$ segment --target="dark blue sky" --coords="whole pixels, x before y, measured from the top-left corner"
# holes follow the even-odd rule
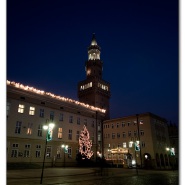
[[[178,122],[179,72],[178,73],[179,59],[178,55],[179,49],[178,37],[179,32],[178,27],[179,13],[177,0],[131,0],[127,1],[121,0],[96,0],[92,1],[86,0],[48,0],[7,0],[7,79],[29,85],[39,89],[51,92],[55,94],[78,100],[77,93],[77,86],[78,82],[86,78],[85,71],[85,62],[87,59],[87,48],[90,44],[93,32],[95,33],[98,44],[101,48],[101,60],[103,60],[103,79],[111,83],[111,97],[110,101],[111,113],[111,118],[114,118],[131,115],[138,113],[151,112],[177,124]]]

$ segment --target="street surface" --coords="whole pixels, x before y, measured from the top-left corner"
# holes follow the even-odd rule
[[[136,173],[136,169],[111,168],[105,168],[102,170],[99,168],[45,168],[44,173],[42,184],[46,185],[126,185],[124,184],[131,185],[179,185],[179,175],[178,171],[166,171],[148,170],[144,170],[138,169],[138,174]],[[35,185],[40,184],[41,169],[27,169],[23,170],[7,170],[7,185]]]

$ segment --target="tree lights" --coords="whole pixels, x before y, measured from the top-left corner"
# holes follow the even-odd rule
[[[82,159],[87,159],[85,158],[90,159],[92,157],[93,153],[93,151],[91,151],[92,143],[92,142],[89,138],[89,133],[85,125],[84,125],[79,138],[79,144],[80,146],[79,151],[82,157]]]

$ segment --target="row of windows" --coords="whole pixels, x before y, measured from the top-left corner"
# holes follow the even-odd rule
[[[128,142],[124,142],[121,144],[116,144],[118,145],[112,144],[112,147],[111,144],[108,144],[107,149],[108,147],[108,150],[122,147],[123,148],[130,148],[134,147],[134,141],[130,141]],[[146,145],[144,141],[139,142],[142,143],[140,144],[142,148],[143,146],[143,148],[147,146]]]
[[[29,147],[28,149],[25,144],[25,148],[23,152],[20,152],[18,148],[19,147],[13,147],[13,149],[11,151],[11,157],[15,157],[13,158],[20,157],[30,157],[31,152],[30,148],[31,150],[30,143],[29,145],[28,143]],[[41,145],[36,145],[35,156],[36,158],[40,158],[41,156]],[[52,156],[52,148],[51,146],[47,146],[46,151],[46,156],[47,158],[51,158]],[[59,146],[57,149],[56,157],[59,158],[61,158],[62,154],[62,150]],[[67,148],[67,153],[70,158],[72,155],[72,148],[70,147]],[[77,148],[76,153],[77,154],[79,150]],[[15,145],[19,145],[17,144],[13,144],[13,146]]]
[[[113,124],[115,123],[109,124],[104,124],[104,129],[112,127],[110,128],[118,128],[122,127],[122,128],[126,126],[131,126],[132,125],[137,126],[137,121],[130,122],[130,121],[126,123],[125,122],[119,123]],[[143,120],[140,120],[139,123],[140,125],[144,124]]]
[[[22,132],[22,123],[21,121],[17,121],[16,124],[15,129],[15,133],[17,134],[21,134]],[[33,123],[28,123],[28,126],[26,130],[26,134],[28,135],[32,135],[33,133]],[[42,124],[39,124],[37,128],[37,136],[42,137],[43,133],[43,128]],[[57,135],[58,139],[62,139],[63,134],[63,130],[61,126],[59,129],[58,127],[58,131]],[[70,130],[69,128],[68,133],[68,139],[71,140],[72,140],[73,133],[71,128]],[[78,140],[79,139],[80,131],[76,131],[76,140]],[[94,142],[94,133],[92,133],[91,140],[92,138],[92,142]]]
[[[128,137],[135,136],[133,137],[138,137],[138,132],[137,131],[133,131],[133,133],[132,135],[132,131],[128,131]],[[117,133],[112,133],[112,139],[119,138],[121,138],[121,134],[119,133],[115,134]],[[110,138],[110,134],[104,134],[104,138]],[[144,131],[142,130],[140,130],[140,136],[144,136]],[[126,132],[123,132],[122,134],[122,138],[126,138]]]
[[[24,113],[25,111],[25,105],[21,104],[19,104],[18,107],[18,113]],[[30,105],[29,111],[29,115],[33,115],[31,116],[35,115],[35,111],[36,111],[35,107],[31,106]],[[39,114],[40,117],[44,118],[45,112],[43,108],[41,108]],[[77,117],[76,122],[79,126],[81,124],[82,120],[82,118],[81,117]],[[54,111],[50,111],[50,120],[53,121],[54,119]],[[64,115],[65,114],[61,113],[59,115],[59,121],[64,121]],[[73,123],[74,121],[74,116],[70,115],[69,118],[69,123]],[[85,117],[83,120],[83,124],[87,126],[88,121],[87,120]],[[10,109],[10,103],[8,103],[7,106],[7,116]],[[91,126],[94,127],[95,123],[94,119],[93,121],[92,119]]]

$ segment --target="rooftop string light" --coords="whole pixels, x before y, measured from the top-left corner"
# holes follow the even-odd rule
[[[43,90],[36,89],[36,88],[23,85],[24,84],[17,83],[13,81],[12,82],[7,80],[7,85],[13,86],[20,89],[27,91],[33,92],[37,94],[50,96],[51,97],[56,99],[59,100],[71,103],[76,103],[74,104],[80,105],[84,107],[88,108],[95,111],[99,111],[103,113],[107,112],[106,111],[105,109],[101,109],[97,107],[92,106],[81,102],[78,102],[78,101],[63,97],[62,97],[58,95],[56,95],[52,93],[43,91]]]

